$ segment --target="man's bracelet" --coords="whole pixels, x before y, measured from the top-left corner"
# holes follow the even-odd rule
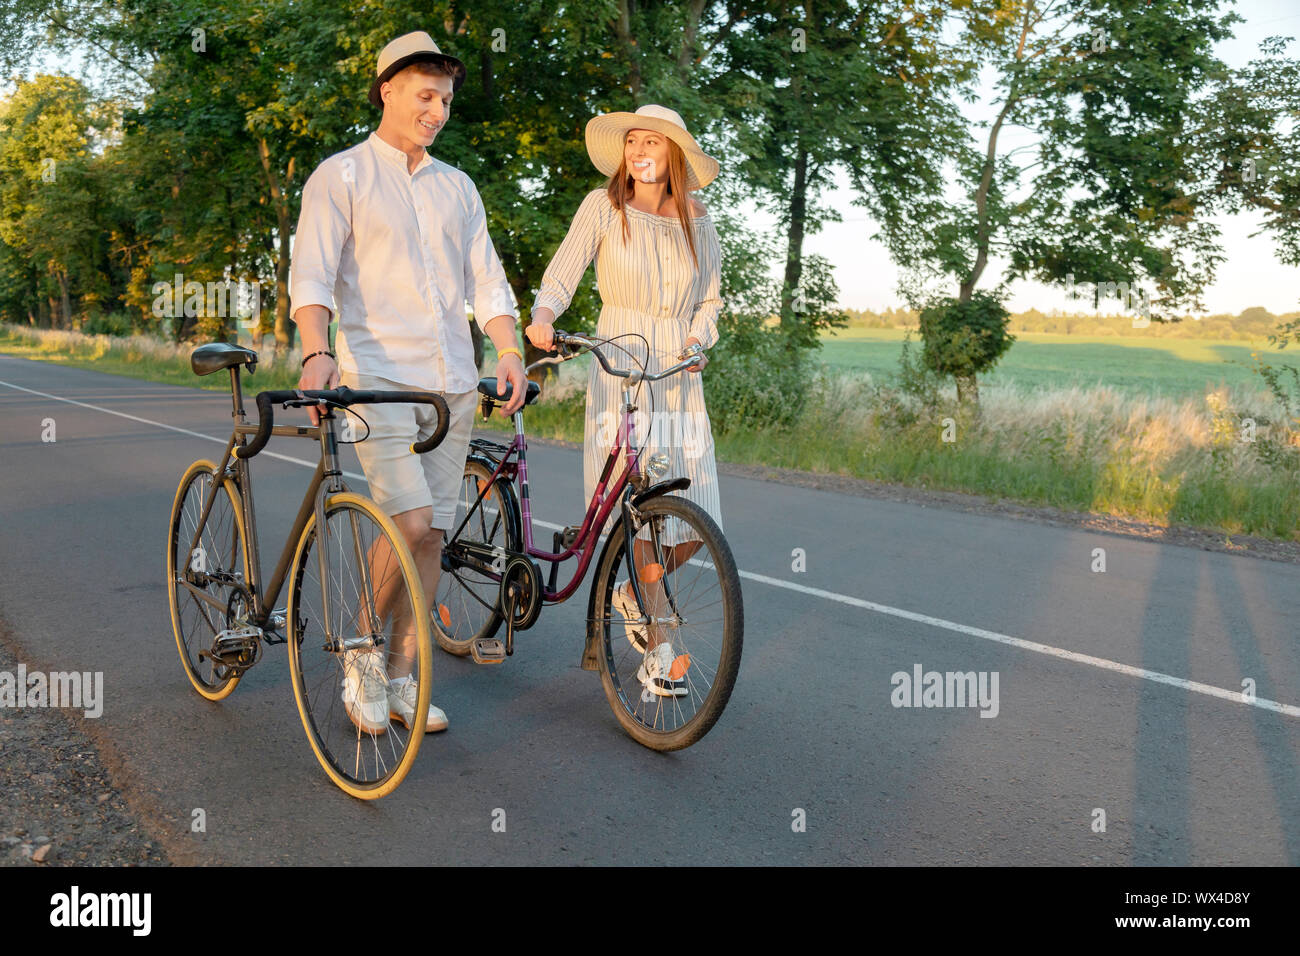
[[[332,351],[326,350],[319,350],[312,353],[303,358],[301,365],[305,368],[305,366],[310,359],[320,355],[328,355],[332,359],[336,359],[335,355]]]
[[[508,347],[497,352],[498,359],[509,353],[513,353],[519,356],[522,363],[524,357],[522,352],[519,348],[513,347]]]

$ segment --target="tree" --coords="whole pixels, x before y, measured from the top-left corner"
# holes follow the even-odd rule
[[[1286,55],[1295,38],[1270,37],[1261,45],[1262,56],[1235,73],[1223,73],[1213,95],[1203,103],[1199,133],[1207,149],[1217,154],[1201,191],[1226,212],[1253,211],[1263,212],[1262,231],[1270,233],[1277,243],[1275,254],[1284,264],[1300,267],[1300,61]],[[1275,396],[1300,423],[1300,368],[1289,364],[1272,365],[1256,355],[1256,369]],[[1268,338],[1280,351],[1300,336],[1300,315],[1282,320]],[[1240,316],[1247,320],[1255,310],[1247,309]]]
[[[942,5],[905,2],[729,3],[728,31],[722,46],[725,61],[711,87],[725,107],[730,135],[723,140],[727,153],[739,152],[738,174],[761,203],[777,213],[784,233],[784,262],[779,310],[781,326],[794,345],[815,346],[820,329],[843,324],[833,305],[836,294],[827,264],[804,254],[805,238],[840,215],[821,201],[837,170],[846,171],[859,197],[857,201],[882,216],[896,204],[896,193],[907,189],[915,200],[942,192],[941,166],[945,152],[957,142],[956,113],[949,95],[969,69],[942,44]]]
[[[881,225],[892,254],[909,275],[904,290],[914,307],[932,300],[939,282],[955,283],[958,302],[970,302],[990,265],[998,258],[1008,263],[992,293],[999,296],[1014,278],[1033,278],[1043,282],[1085,284],[1097,295],[1106,288],[1141,290],[1145,317],[1164,320],[1177,309],[1200,306],[1199,294],[1222,259],[1206,203],[1196,196],[1195,184],[1211,159],[1193,134],[1196,118],[1195,98],[1223,67],[1210,51],[1214,42],[1229,35],[1235,16],[1218,14],[1214,0],[1032,0],[955,11],[964,26],[963,44],[977,64],[995,72],[999,103],[995,118],[983,125],[982,143],[965,145],[954,157],[955,190],[943,199],[902,197],[900,215],[886,216]],[[1011,129],[1022,142],[1007,148]]]
[[[100,226],[93,214],[94,182],[91,149],[92,131],[100,122],[87,89],[73,79],[43,75],[19,85],[15,93],[0,106],[0,192],[4,210],[0,218],[0,240],[18,257],[28,259],[39,273],[44,290],[51,296],[50,315],[56,327],[73,328],[73,288],[79,283],[94,284]]]

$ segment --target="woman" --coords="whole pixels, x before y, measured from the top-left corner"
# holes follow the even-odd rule
[[[594,117],[585,128],[589,157],[609,182],[585,197],[565,238],[545,274],[525,333],[536,348],[552,348],[554,319],[566,309],[592,258],[603,305],[596,331],[603,339],[629,334],[644,336],[649,351],[638,337],[619,340],[654,374],[677,363],[684,349],[700,354],[694,370],[640,386],[638,409],[653,426],[636,434],[644,462],[656,453],[669,456],[668,476],[689,476],[692,484],[680,494],[698,504],[722,527],[713,442],[699,373],[709,361],[702,353],[716,342],[721,257],[716,229],[703,206],[687,194],[710,184],[720,165],[700,149],[675,110],[649,104],[632,113],[612,113]],[[641,616],[626,580],[616,588],[612,605],[625,617],[628,640],[646,657],[637,676],[649,692],[666,697],[686,695],[682,661],[676,667],[670,631],[653,625],[646,632],[630,623]],[[593,361],[587,391],[584,452],[584,498],[591,500],[620,416],[622,380],[608,375]],[[688,560],[700,546],[675,519],[669,521],[663,540],[667,545],[666,572]],[[651,618],[668,616],[660,582],[644,583]],[[636,540],[635,562],[638,569],[654,562],[649,540]],[[611,487],[624,468],[621,459],[609,482]],[[622,354],[611,348],[611,359]]]

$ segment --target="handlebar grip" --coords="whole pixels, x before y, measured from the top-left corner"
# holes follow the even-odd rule
[[[234,450],[236,457],[243,459],[249,459],[259,453],[267,444],[271,435],[273,424],[273,413],[272,392],[264,391],[258,394],[256,399],[259,415],[259,428],[252,442],[245,446],[237,446]]]

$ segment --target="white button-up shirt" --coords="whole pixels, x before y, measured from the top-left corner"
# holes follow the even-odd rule
[[[293,249],[289,292],[292,311],[313,303],[335,311],[339,322],[336,346],[340,371],[375,375],[428,390],[461,393],[475,389],[478,378],[466,309],[466,298],[471,295],[474,314],[481,324],[503,313],[518,318],[510,288],[488,233],[485,212],[478,190],[465,173],[426,154],[413,174],[407,171],[408,156],[372,133],[365,142],[325,159],[306,181]]]

